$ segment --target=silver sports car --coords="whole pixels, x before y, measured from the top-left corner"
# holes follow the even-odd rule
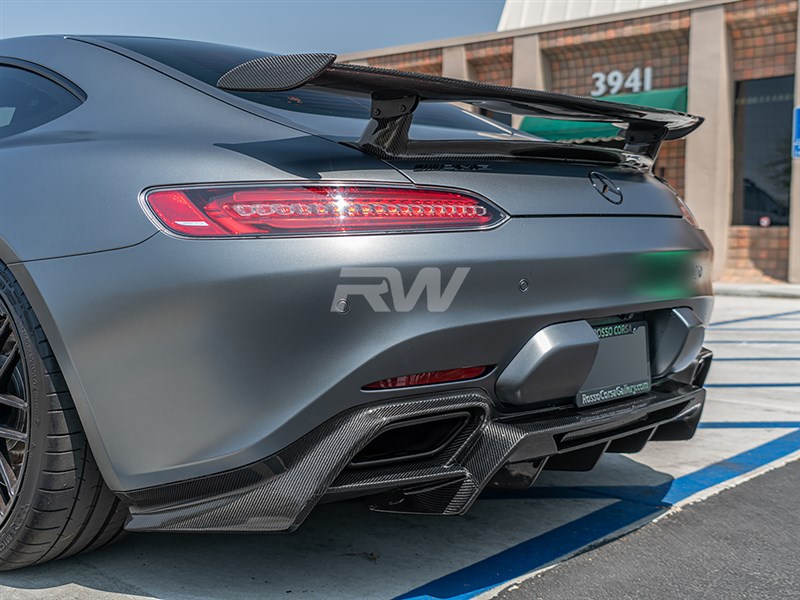
[[[485,488],[528,489],[544,469],[589,470],[605,452],[636,452],[651,440],[689,440],[700,420],[711,354],[701,346],[712,307],[709,242],[676,192],[652,173],[659,145],[691,133],[703,120],[690,115],[578,97],[340,63],[330,54],[280,55],[205,43],[153,38],[45,36],[0,41],[0,568],[11,569],[96,548],[129,531],[292,531],[318,503],[361,497],[376,511],[450,515],[465,513]],[[612,123],[619,128],[619,143],[583,144],[551,141],[515,130],[486,115]]]

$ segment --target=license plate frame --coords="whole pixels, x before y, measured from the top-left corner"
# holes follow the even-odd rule
[[[583,408],[632,397],[650,391],[651,383],[647,323],[642,321],[592,326],[599,340],[598,352],[592,369],[575,397],[575,402],[578,407]]]

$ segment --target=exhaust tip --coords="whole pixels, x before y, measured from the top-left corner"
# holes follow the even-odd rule
[[[467,425],[473,416],[468,410],[411,419],[391,424],[379,432],[349,463],[348,468],[368,468],[418,460],[436,455],[445,449]]]

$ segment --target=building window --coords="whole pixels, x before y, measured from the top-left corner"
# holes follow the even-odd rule
[[[732,225],[752,225],[757,226],[788,225],[790,192],[792,111],[794,92],[794,76],[788,76],[736,82],[734,141],[734,190],[732,220]]]

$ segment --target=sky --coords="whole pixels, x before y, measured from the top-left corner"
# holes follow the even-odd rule
[[[504,2],[500,0],[145,0],[86,0],[80,1],[0,0],[0,38],[42,34],[123,34],[182,38],[229,44],[276,52],[321,51],[344,53],[459,36],[496,30]]]

